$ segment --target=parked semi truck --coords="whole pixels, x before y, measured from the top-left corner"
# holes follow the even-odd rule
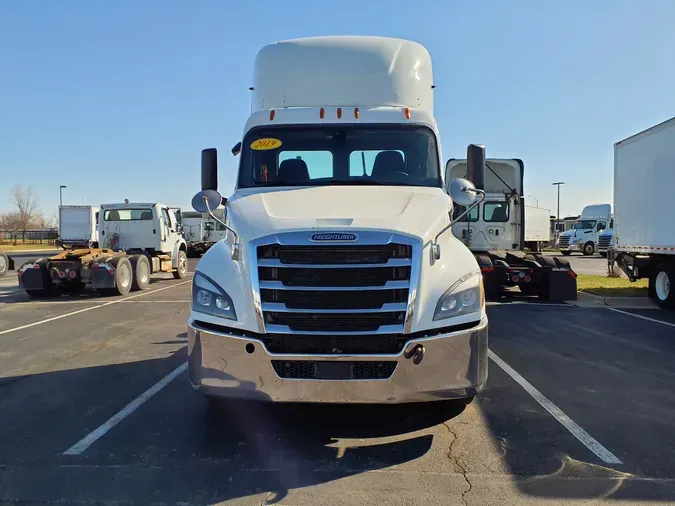
[[[612,219],[611,204],[598,204],[584,207],[581,215],[575,222],[570,230],[560,234],[558,241],[558,247],[563,255],[569,256],[572,252],[577,251],[582,253],[586,256],[590,256],[597,250],[597,246],[600,233],[605,230]]]
[[[549,245],[551,238],[550,210],[532,206],[525,205],[525,212],[524,221],[525,225],[524,240],[524,247],[530,251],[535,253],[540,252]]]
[[[444,181],[439,132],[433,115],[434,85],[430,55],[422,45],[407,40],[354,36],[298,39],[264,46],[255,58],[252,91],[252,113],[233,152],[241,154],[234,194],[225,200],[217,191],[217,150],[202,150],[202,190],[193,200],[194,209],[207,212],[223,202],[226,213],[219,221],[228,228],[227,238],[213,245],[201,258],[195,272],[188,329],[188,364],[190,384],[210,398],[228,397],[276,401],[355,403],[395,403],[460,399],[467,401],[483,388],[487,379],[488,321],[485,309],[483,281],[476,258],[450,231],[453,200],[469,208],[484,196],[467,180]]]
[[[465,159],[450,159],[446,165],[446,179],[466,177],[486,193],[485,201],[460,218],[465,209],[456,206],[453,234],[466,244],[475,255],[483,273],[487,299],[493,300],[501,297],[503,287],[518,287],[524,294],[536,294],[540,299],[561,301],[577,299],[576,276],[566,259],[538,254],[531,254],[524,251],[527,212],[523,195],[524,163],[518,159],[490,159],[474,166],[477,172],[472,172]],[[546,234],[551,228],[547,217],[546,224]]]
[[[188,257],[199,257],[214,244],[226,236],[226,228],[220,223],[211,218],[207,213],[192,212],[188,211],[183,214],[183,234],[188,246]],[[223,213],[222,209],[213,210],[215,216],[222,219]]]
[[[74,292],[82,290],[87,285],[104,295],[124,295],[133,290],[142,290],[148,287],[151,274],[158,272],[172,272],[176,279],[183,279],[187,273],[187,245],[180,232],[180,214],[167,206],[157,203],[104,204],[99,209],[99,233],[102,248],[68,249],[57,255],[23,264],[18,271],[19,285],[32,297],[54,296],[64,292]]]
[[[94,206],[82,205],[63,205],[59,207],[59,237],[56,242],[56,246],[65,249],[98,248],[98,218],[99,208]]]
[[[614,234],[613,227],[614,219],[612,218],[609,223],[609,227],[601,232],[598,237],[597,248],[598,253],[603,257],[607,257],[609,249],[613,247],[614,243]]]
[[[675,117],[616,143],[614,147],[614,204],[615,208],[614,245],[610,252],[609,262],[615,262],[624,271],[631,281],[645,278],[649,280],[649,294],[661,308],[675,309],[675,228],[672,222],[675,211],[675,201],[672,196],[672,190],[675,184]]]

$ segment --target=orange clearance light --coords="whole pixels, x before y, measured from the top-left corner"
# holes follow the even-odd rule
[[[404,110],[405,116],[408,121],[411,117],[410,108],[407,108],[407,106]]]
[[[357,119],[359,119],[360,115],[360,112],[358,107],[354,109],[354,117]]]
[[[341,108],[337,108],[337,117],[339,120],[342,116],[342,110]]]
[[[324,119],[325,113],[325,112],[324,108],[320,108],[320,119]]]
[[[270,112],[269,120],[270,118],[270,120],[274,120],[275,114],[275,110],[272,109]]]

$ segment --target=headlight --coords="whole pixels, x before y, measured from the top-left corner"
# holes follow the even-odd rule
[[[433,319],[435,321],[462,314],[471,313],[481,310],[484,305],[484,296],[482,275],[479,271],[475,271],[461,278],[450,287],[440,298],[437,304]],[[478,285],[467,288],[462,287],[470,280],[477,276],[478,278]]]
[[[232,301],[229,295],[211,279],[199,272],[195,272],[192,287],[192,309],[195,311],[229,319],[236,320],[236,315]]]

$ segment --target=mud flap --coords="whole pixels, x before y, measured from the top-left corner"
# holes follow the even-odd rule
[[[111,274],[105,267],[93,267],[90,269],[91,273],[91,287],[94,289],[110,289],[115,288],[115,280],[114,269]]]
[[[19,277],[19,286],[25,290],[43,290],[51,284],[51,280],[45,277],[49,276],[49,272],[44,268],[27,268]]]
[[[577,300],[577,286],[576,273],[570,269],[563,267],[552,267],[549,272],[543,275],[548,279],[544,279],[544,288],[548,295],[547,300],[552,301],[564,301]]]

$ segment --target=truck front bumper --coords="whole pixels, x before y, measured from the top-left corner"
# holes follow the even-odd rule
[[[475,327],[445,334],[410,340],[399,354],[364,355],[360,354],[343,355],[275,354],[268,352],[261,340],[208,329],[193,321],[188,324],[188,365],[190,382],[193,388],[209,396],[283,402],[370,403],[399,403],[456,399],[471,397],[482,390],[487,379],[488,325],[486,316]],[[313,367],[334,368],[325,362],[344,363],[336,366],[337,371],[346,369],[371,371],[380,364],[385,363],[394,370],[389,376],[376,379],[289,379],[278,373],[281,364],[311,373]],[[423,346],[423,356],[412,352]]]

